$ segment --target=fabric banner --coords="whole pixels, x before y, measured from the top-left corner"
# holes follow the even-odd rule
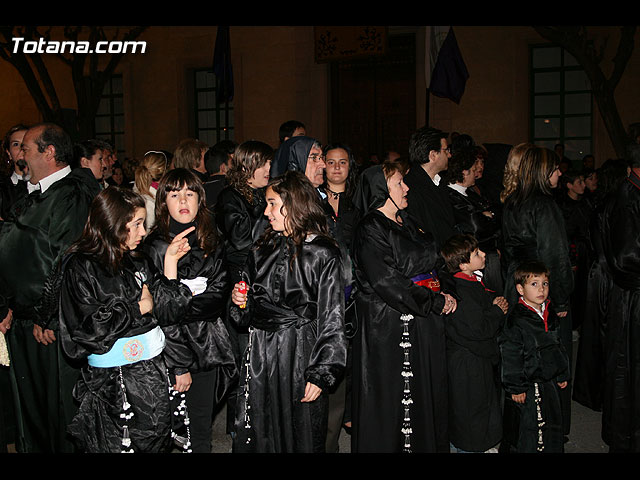
[[[425,76],[429,91],[436,96],[450,99],[459,104],[469,75],[454,34],[453,27],[449,26],[431,26],[427,28],[426,41],[426,52],[427,58],[425,64],[426,71]]]
[[[216,95],[218,104],[232,101],[234,96],[234,91],[233,72],[231,60],[230,33],[229,26],[218,26],[214,50],[213,67],[213,72],[216,77]]]

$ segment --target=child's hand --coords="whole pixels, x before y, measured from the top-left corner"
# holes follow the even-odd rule
[[[493,300],[493,304],[496,305],[506,314],[508,311],[509,304],[505,297],[501,296],[497,297]]]
[[[241,307],[246,304],[247,300],[247,292],[248,286],[243,282],[239,282],[235,284],[232,293],[232,302],[236,305]]]
[[[146,284],[143,284],[141,297],[139,301],[139,305],[140,311],[143,315],[147,313],[152,312],[153,308],[153,298]]]
[[[522,404],[525,402],[526,398],[526,392],[524,392],[520,394],[512,394],[511,397],[514,402]]]
[[[557,382],[558,386],[562,389],[564,389],[567,385],[568,382],[566,381],[562,382]]]
[[[190,372],[180,375],[176,375],[176,384],[172,387],[179,392],[183,392],[188,391],[192,382],[192,378]]]
[[[449,314],[455,312],[457,305],[455,298],[448,294],[440,292],[445,297],[445,302],[441,315],[444,315]]]

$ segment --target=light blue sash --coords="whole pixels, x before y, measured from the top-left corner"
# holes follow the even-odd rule
[[[118,339],[109,351],[104,354],[92,354],[88,356],[88,361],[89,365],[99,368],[107,368],[126,365],[153,358],[161,353],[165,344],[165,337],[161,328],[158,326],[153,329],[143,334],[131,337],[126,337]]]

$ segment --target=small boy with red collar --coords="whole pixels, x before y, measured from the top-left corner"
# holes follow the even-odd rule
[[[518,453],[529,452],[545,452],[562,453],[564,448],[559,390],[566,388],[569,377],[569,359],[558,335],[559,321],[549,301],[549,271],[543,263],[532,261],[519,266],[514,273],[516,288],[520,296],[518,302],[509,313],[505,327],[499,337],[502,367],[501,372],[502,382],[506,395],[504,411],[504,436],[503,443],[515,446]]]
[[[449,434],[452,452],[497,452],[496,447],[502,436],[502,416],[500,404],[500,381],[498,372],[499,352],[497,337],[503,325],[508,306],[507,299],[484,287],[481,270],[485,268],[485,253],[479,249],[477,240],[471,234],[453,235],[444,244],[441,251],[448,271],[452,276],[448,280],[458,299],[457,310],[448,315],[445,323],[449,387]]]

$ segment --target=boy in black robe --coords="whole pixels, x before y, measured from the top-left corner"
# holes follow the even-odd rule
[[[449,381],[449,434],[452,452],[486,452],[497,453],[495,446],[500,442],[502,435],[502,415],[500,403],[500,386],[497,371],[499,356],[497,337],[502,327],[508,308],[506,299],[485,288],[478,271],[485,267],[485,253],[480,250],[476,239],[471,235],[454,235],[442,246],[442,255],[449,271],[452,275],[456,293],[459,299],[458,308],[447,318],[446,325],[448,377]]]
[[[566,388],[569,377],[569,360],[558,334],[559,320],[549,303],[549,270],[540,262],[528,262],[519,266],[514,273],[516,288],[521,298],[508,315],[505,327],[498,339],[502,358],[502,383],[506,393],[504,412],[504,435],[501,447],[514,445],[518,453],[550,452],[562,453],[564,448],[560,391]]]

